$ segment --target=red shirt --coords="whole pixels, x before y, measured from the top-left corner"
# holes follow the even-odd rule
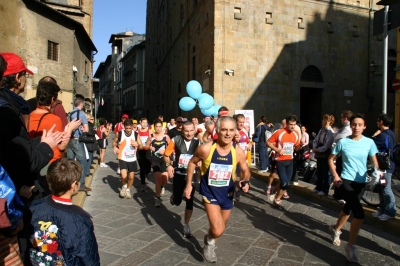
[[[124,126],[122,122],[120,122],[116,124],[114,128],[114,133],[117,133],[123,130],[124,130]]]

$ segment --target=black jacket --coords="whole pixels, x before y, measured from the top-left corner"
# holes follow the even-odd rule
[[[8,173],[15,185],[18,192],[22,185],[32,186],[37,173],[47,164],[53,156],[53,151],[48,144],[40,142],[42,138],[38,137],[33,139],[29,139],[28,133],[21,113],[18,104],[6,94],[3,89],[0,89],[0,120],[3,128],[0,131],[0,163]]]
[[[99,148],[98,142],[96,141],[93,143],[85,143],[85,144],[87,148],[88,152],[94,152],[98,150]],[[90,136],[94,137],[96,133],[95,129],[94,128],[94,124],[90,122],[88,122],[88,127],[89,131],[87,133],[88,136]]]

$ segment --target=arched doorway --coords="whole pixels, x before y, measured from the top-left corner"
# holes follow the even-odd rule
[[[310,65],[305,68],[302,73],[300,79],[300,119],[303,125],[307,127],[309,133],[313,132],[317,132],[321,128],[322,110],[322,97],[323,81],[323,77],[319,69],[315,65]]]

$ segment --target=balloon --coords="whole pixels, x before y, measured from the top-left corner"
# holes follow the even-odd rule
[[[207,116],[211,116],[212,115],[211,108],[206,110],[201,108],[200,109],[203,115]]]
[[[202,93],[202,88],[199,82],[195,80],[190,80],[186,86],[186,90],[189,96],[196,100],[200,98]]]
[[[196,101],[189,97],[184,97],[180,99],[179,104],[180,109],[184,111],[189,111],[193,109],[196,105]]]
[[[218,110],[223,106],[219,105],[214,105],[213,108],[213,114],[212,115],[216,117],[218,117]]]
[[[202,94],[204,94],[199,100],[199,104],[200,108],[204,109],[205,110],[209,109],[213,106],[214,102],[214,100],[212,96],[208,94],[204,93]]]

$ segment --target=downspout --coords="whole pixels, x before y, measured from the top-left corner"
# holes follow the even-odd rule
[[[372,18],[371,14],[373,9],[374,0],[370,0],[369,16],[368,31],[368,35],[367,42],[368,40],[367,47],[367,59],[368,57],[367,66],[367,85],[366,98],[369,99],[369,93],[371,84],[370,83],[371,74],[369,69],[369,65],[371,61],[370,48],[371,30],[371,22]]]

